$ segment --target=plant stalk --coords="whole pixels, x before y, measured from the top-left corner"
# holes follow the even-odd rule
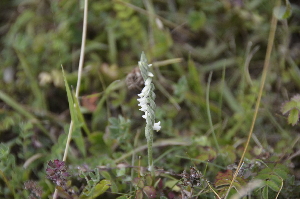
[[[84,59],[85,45],[86,41],[87,23],[88,4],[88,0],[85,0],[84,3],[84,13],[83,22],[82,39],[81,48],[79,64],[78,71],[78,77],[75,95],[75,96],[78,100],[80,88],[81,82],[82,71]],[[69,129],[68,136],[64,153],[63,160],[64,161],[66,161],[68,153],[68,151],[72,135],[72,134],[74,123],[75,122],[71,121]],[[58,194],[58,192],[56,188],[53,197],[53,199],[56,199]]]

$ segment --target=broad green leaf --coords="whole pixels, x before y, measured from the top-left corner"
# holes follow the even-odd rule
[[[281,169],[277,168],[276,169],[275,167],[274,172],[284,180],[288,178],[288,173],[285,171]]]
[[[272,173],[272,169],[268,167],[267,167],[262,170],[257,173],[259,174],[268,174]]]
[[[256,178],[264,180],[268,179],[269,175],[270,174],[260,174],[256,176]]]
[[[299,110],[295,109],[294,109],[290,111],[288,118],[288,123],[294,125],[298,122],[299,118]]]
[[[267,182],[266,180],[266,185],[272,189],[274,191],[278,192],[280,190],[280,186],[277,185],[274,181],[270,180],[268,180]]]
[[[271,175],[270,174],[269,179],[266,183],[271,189],[277,192],[279,191],[282,184],[282,180],[279,176],[275,175]]]
[[[177,185],[178,181],[179,180],[170,180],[166,182],[165,185],[167,187],[173,190],[174,191],[180,192],[179,191],[182,189]]]
[[[118,192],[118,188],[115,182],[114,182],[112,177],[109,172],[105,171],[101,171],[100,174],[105,178],[109,180],[110,180],[111,188],[112,192],[116,192],[117,193]]]
[[[95,187],[92,192],[93,193],[88,193],[88,191],[86,190],[83,192],[85,193],[80,196],[80,199],[93,199],[104,193],[109,187],[110,189],[111,184],[109,180],[101,180]]]

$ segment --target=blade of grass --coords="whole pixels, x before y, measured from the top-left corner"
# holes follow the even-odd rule
[[[85,131],[88,136],[90,136],[91,133],[87,126],[86,122],[83,115],[80,110],[80,107],[79,102],[77,97],[76,99],[75,95],[73,98],[75,103],[76,111],[79,121],[82,123],[82,127],[84,131]]]
[[[220,91],[219,104],[218,102],[219,106],[219,110],[222,110],[223,104],[223,92],[225,81],[226,68],[224,64],[222,72],[222,78],[221,83],[219,89],[220,87]],[[222,111],[220,111],[218,117],[219,122],[222,122]]]
[[[206,106],[208,118],[209,123],[212,133],[215,144],[217,148],[217,152],[218,151],[220,150],[219,146],[215,133],[214,128],[212,122],[210,110],[209,95],[210,85],[212,76],[212,72],[209,73],[209,74],[207,86],[206,93]]]
[[[269,35],[268,39],[268,43],[265,60],[262,75],[261,83],[259,92],[255,107],[254,115],[253,116],[252,122],[248,136],[243,153],[239,162],[237,169],[234,174],[231,182],[226,194],[226,195],[225,199],[228,195],[234,183],[242,164],[251,139],[257,115],[261,100],[265,82],[266,80],[267,74],[270,64],[270,58],[273,46],[275,35],[277,24],[277,18],[273,15],[272,14],[271,26]],[[278,5],[279,1],[277,1]]]
[[[99,101],[95,110],[93,113],[92,120],[92,129],[96,129],[98,122],[98,118],[99,116],[105,101],[106,101],[108,105],[107,98],[109,97],[110,93],[117,89],[121,88],[124,84],[124,82],[119,80],[116,80],[110,84],[103,93],[102,97]],[[107,110],[107,116],[109,119],[110,115],[110,114]]]
[[[23,69],[26,75],[29,80],[29,84],[31,88],[33,95],[35,96],[34,99],[36,102],[35,106],[42,110],[47,110],[46,101],[42,91],[39,86],[38,83],[37,79],[35,78],[30,69],[30,67],[24,55],[15,48],[15,51],[19,59],[21,64],[20,65]]]
[[[243,112],[243,109],[239,102],[237,101],[233,94],[230,90],[227,84],[226,83],[225,81],[222,88],[224,90],[222,90],[224,98],[224,100],[227,102],[228,106],[233,110],[231,111],[238,112]]]
[[[222,166],[221,166],[214,163],[213,163],[206,161],[200,160],[195,158],[191,158],[186,156],[181,156],[177,155],[174,157],[176,157],[189,160],[196,162],[201,162],[199,163],[207,164],[211,166],[213,166],[224,170],[227,168]]]
[[[223,59],[201,66],[201,72],[206,72],[218,70],[223,70],[221,69],[225,66],[226,68],[235,66],[236,64],[236,58],[226,58],[224,59]]]
[[[87,23],[87,16],[88,4],[88,0],[85,0],[84,3],[84,13],[83,26],[82,37],[81,50],[79,63],[78,72],[78,77],[75,96],[77,98],[79,97],[79,93],[81,82],[82,71],[84,58],[85,46],[86,37]],[[71,136],[73,129],[74,121],[72,120],[70,124],[69,132],[64,154],[63,159],[65,162],[67,157],[69,145],[71,140]],[[68,96],[68,98],[72,98],[70,90],[68,91],[68,86],[66,80],[65,82]],[[72,109],[72,107],[70,110],[71,113]],[[74,105],[73,103],[72,106]],[[65,76],[64,77],[65,79]],[[69,95],[68,93],[69,92]]]
[[[62,71],[66,89],[69,106],[71,116],[72,124],[72,131],[68,133],[67,142],[68,144],[72,138],[73,137],[78,147],[83,154],[84,155],[86,154],[84,145],[83,140],[79,140],[82,139],[83,139],[80,130],[81,124],[79,121],[78,115],[76,107],[77,106],[75,102],[74,98],[76,98],[72,93],[69,87],[63,68],[62,67]],[[70,145],[67,145],[65,150],[66,150],[68,150],[69,146]],[[65,152],[64,156],[66,155],[66,151]],[[74,136],[71,135],[74,134]],[[71,126],[70,127],[71,129]]]
[[[166,140],[162,140],[154,142],[152,146],[155,147],[159,147],[170,146],[177,145],[188,146],[192,143],[191,142],[190,140],[185,141],[181,139],[170,139]],[[119,162],[132,155],[133,154],[147,149],[147,144],[136,148],[133,150],[123,155],[119,158],[114,160],[115,163]]]
[[[169,102],[175,107],[177,111],[180,111],[181,107],[180,106],[176,101],[174,97],[172,97],[172,96],[158,81],[154,81],[156,88],[158,88],[165,97],[168,98]]]
[[[166,151],[153,161],[154,165],[155,164],[161,160],[162,158],[170,153],[175,150],[179,151],[182,147],[178,146],[180,147],[176,147],[169,149]]]

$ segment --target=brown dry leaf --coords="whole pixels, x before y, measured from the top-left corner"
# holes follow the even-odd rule
[[[99,97],[97,96],[99,95],[92,95],[90,96],[85,96],[81,97],[81,102],[82,106],[89,110],[89,111],[94,112],[97,106],[97,102]]]

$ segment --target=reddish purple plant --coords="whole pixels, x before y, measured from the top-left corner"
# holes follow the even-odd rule
[[[29,199],[34,199],[41,198],[42,196],[43,191],[42,190],[40,186],[38,186],[38,184],[34,181],[29,180],[31,181],[27,181],[24,183],[24,187],[25,189],[30,191],[31,192],[29,196]]]
[[[67,182],[67,178],[71,175],[67,172],[67,168],[64,161],[61,161],[57,159],[53,161],[50,160],[48,163],[48,166],[46,170],[47,176],[48,180],[49,179],[58,186],[65,188]]]

